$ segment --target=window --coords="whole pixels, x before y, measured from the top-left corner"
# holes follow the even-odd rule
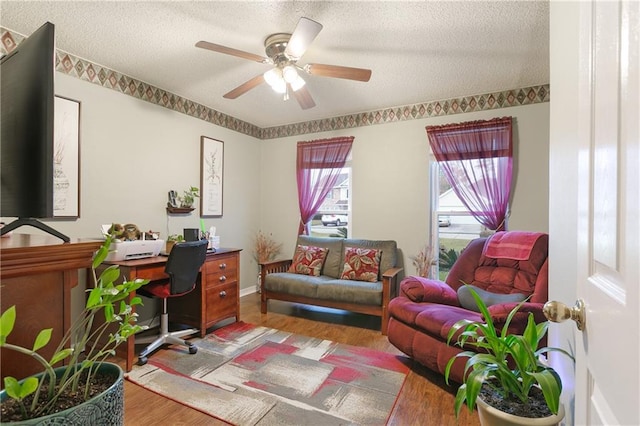
[[[511,189],[513,154],[512,133],[512,117],[502,117],[493,119],[426,127],[430,147],[436,162],[432,160],[432,218],[433,247],[439,247],[441,277],[455,262],[460,251],[470,240],[486,233],[486,228],[497,231],[506,230],[509,211],[509,200]],[[440,231],[444,227],[448,231]]]
[[[304,142],[297,142],[297,157],[296,174],[300,212],[300,223],[298,229],[299,234],[311,235],[313,222],[319,214],[321,223],[325,226],[332,224],[338,227],[349,220],[349,205],[350,179],[345,179],[345,168],[350,171],[347,165],[354,137],[341,137]],[[347,236],[347,228],[341,228],[341,234],[332,234],[329,236]],[[323,215],[321,209],[323,205],[333,210]],[[342,209],[346,215],[341,215],[339,207],[346,205],[347,209]],[[346,173],[347,178],[351,173]]]
[[[431,165],[431,207],[433,219],[431,225],[432,247],[438,247],[438,261],[434,267],[434,276],[441,280],[444,280],[460,252],[473,239],[493,233],[477,221],[453,191],[437,161],[432,156]]]
[[[317,213],[311,223],[311,235],[321,237],[335,236],[338,237],[348,237],[351,221],[351,153],[349,156],[337,179],[335,184],[325,198]]]

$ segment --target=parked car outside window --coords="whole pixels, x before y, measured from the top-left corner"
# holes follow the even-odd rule
[[[438,223],[439,227],[449,227],[451,224],[450,218],[449,216],[445,216],[439,215],[438,218]]]
[[[347,215],[325,214],[326,215],[322,215],[321,221],[324,226],[334,225],[336,226],[340,226],[348,223],[348,219]]]

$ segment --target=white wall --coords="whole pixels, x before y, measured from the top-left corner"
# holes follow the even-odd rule
[[[395,239],[402,251],[407,273],[415,273],[407,257],[416,253],[429,239],[429,152],[425,126],[506,116],[514,116],[515,182],[510,229],[548,231],[548,165],[549,103],[408,121],[262,141],[63,74],[56,73],[56,94],[81,101],[81,216],[77,221],[58,220],[46,222],[73,238],[99,237],[99,225],[113,222],[134,223],[146,230],[160,231],[163,236],[181,232],[184,227],[199,227],[199,210],[185,216],[168,216],[165,209],[168,189],[180,192],[192,185],[200,187],[200,139],[202,135],[224,141],[224,216],[219,219],[204,218],[205,227],[216,226],[223,246],[241,248],[241,287],[247,291],[253,289],[257,281],[258,267],[252,255],[254,237],[258,230],[273,234],[274,239],[284,244],[281,258],[290,256],[294,247],[299,219],[295,173],[296,142],[345,135],[355,136],[352,165],[353,187],[351,237],[374,239]],[[80,303],[83,296],[81,287],[74,292],[74,302]],[[17,232],[40,232],[26,226]]]
[[[515,184],[509,229],[548,232],[548,187],[549,103],[410,121],[261,141],[261,205],[260,226],[262,231],[273,234],[275,240],[284,244],[282,257],[290,256],[294,249],[299,218],[295,172],[296,142],[340,136],[355,136],[352,157],[352,210],[351,237],[371,239],[395,239],[403,253],[407,274],[416,273],[407,256],[413,255],[428,241],[429,211],[429,150],[425,126],[508,116],[515,117],[514,135],[515,155],[514,173]]]

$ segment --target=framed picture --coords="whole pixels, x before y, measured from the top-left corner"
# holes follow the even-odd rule
[[[54,208],[53,214],[55,218],[80,218],[80,140],[79,136],[80,116],[80,102],[60,96],[55,96],[54,119]]]
[[[200,171],[201,178],[200,213],[201,217],[222,217],[223,213],[223,182],[224,176],[223,172],[224,166],[224,142],[203,136],[201,138],[201,160]]]

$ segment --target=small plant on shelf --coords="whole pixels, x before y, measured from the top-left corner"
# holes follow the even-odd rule
[[[191,186],[189,189],[184,191],[182,196],[176,197],[180,203],[181,208],[192,208],[196,198],[200,197],[199,196],[199,188]]]

